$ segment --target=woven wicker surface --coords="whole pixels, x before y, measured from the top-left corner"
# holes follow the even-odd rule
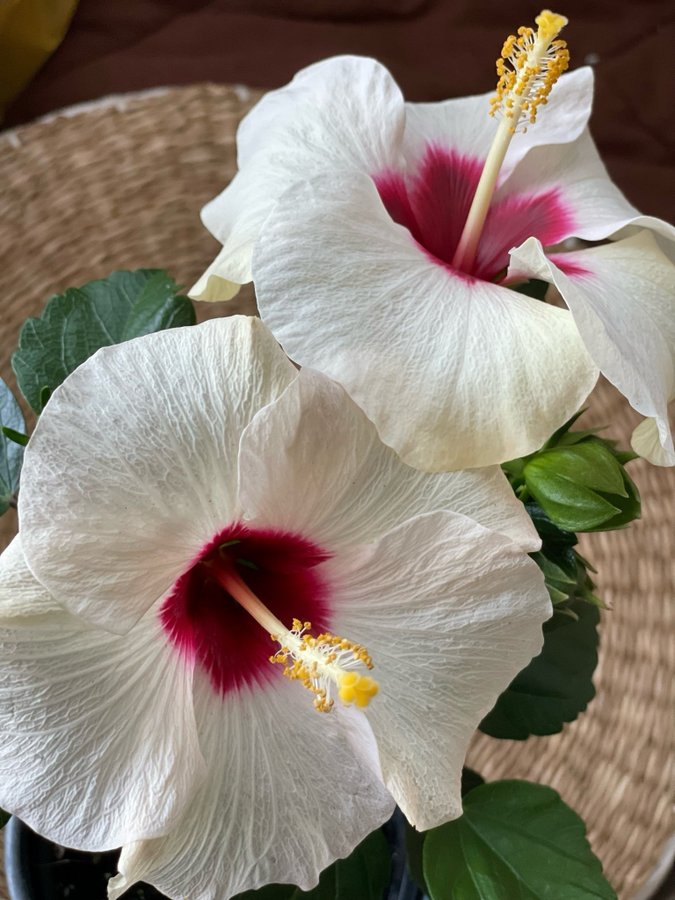
[[[8,359],[16,344],[18,328],[28,314],[37,314],[50,294],[121,268],[167,267],[181,284],[189,285],[211,260],[218,246],[199,224],[200,205],[222,188],[235,171],[234,135],[237,122],[256,97],[244,91],[209,84],[128,97],[115,103],[33,124],[0,136],[0,164],[3,178],[0,199],[0,245],[3,249],[0,284],[5,309],[0,324],[0,374],[12,382]],[[626,531],[587,537],[581,549],[598,568],[600,591],[614,609],[603,616],[601,660],[596,680],[598,695],[587,713],[558,736],[515,743],[477,738],[469,761],[487,777],[525,777],[555,786],[587,821],[592,844],[621,898],[631,899],[646,882],[673,831],[670,809],[674,648],[671,609],[673,586],[671,530],[675,514],[674,472],[653,468],[639,461],[631,470],[643,493],[643,520]],[[626,437],[635,418],[622,399],[603,384],[593,402],[593,419],[611,425],[612,436]],[[0,520],[0,541],[7,543],[16,524],[9,514]],[[246,291],[227,311],[252,311],[252,295]],[[201,314],[220,314],[224,310],[202,306]]]

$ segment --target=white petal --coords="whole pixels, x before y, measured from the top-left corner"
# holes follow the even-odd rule
[[[280,394],[296,373],[260,320],[238,317],[211,321],[193,328],[173,329],[101,350],[74,372],[52,396],[26,449],[19,504],[23,546],[30,569],[64,607],[114,631],[127,630],[171,584],[213,534],[240,515],[236,494],[237,457],[240,434],[257,411]]]
[[[246,234],[241,237],[242,248],[238,254],[231,245],[221,249],[218,255],[201,276],[191,289],[189,295],[195,299],[214,302],[230,300],[238,293],[242,284],[251,280],[250,273],[250,243],[255,237],[257,230],[252,235]],[[241,281],[233,281],[218,274],[224,269],[231,271],[239,277]],[[236,260],[244,267],[236,270]]]
[[[399,89],[389,72],[373,59],[343,56],[322,61],[299,72],[290,84],[265,96],[242,122],[237,136],[240,171],[226,190],[202,209],[202,222],[223,245],[222,252],[189,293],[200,300],[230,299],[232,287],[221,284],[222,280],[241,284],[251,280],[251,252],[260,229],[274,202],[288,186],[307,177],[346,168],[375,173],[397,158],[404,125],[404,103]]]
[[[461,814],[461,772],[469,741],[479,722],[513,678],[540,651],[543,640],[541,627],[552,611],[542,575],[535,563],[505,538],[460,515],[434,513],[409,521],[370,547],[359,548],[334,560],[332,580],[336,587],[334,630],[366,646],[374,661],[373,675],[380,685],[380,691],[365,711],[378,744],[384,781],[411,824],[426,830]]]
[[[376,425],[382,439],[413,466],[432,471],[488,466],[534,451],[583,403],[598,376],[569,313],[490,283],[461,277],[430,259],[406,230],[390,220],[369,177],[356,176],[298,184],[282,196],[265,224],[253,264],[260,313],[291,357],[338,380]]]
[[[662,220],[640,214],[613,183],[598,153],[587,128],[574,143],[534,149],[502,186],[496,196],[496,200],[512,193],[526,194],[555,190],[571,218],[570,235],[591,241],[602,240],[631,225],[649,228],[670,241],[675,241],[675,228]]]
[[[266,94],[242,121],[237,134],[238,164],[243,170],[260,150],[267,153],[272,142],[278,140],[290,148],[294,137],[299,140],[293,169],[295,177],[307,175],[303,167],[304,160],[297,156],[307,154],[307,159],[318,157],[314,165],[361,165],[368,169],[392,158],[401,136],[403,124],[403,97],[392,75],[382,64],[371,58],[352,55],[342,55],[323,60],[299,71],[288,85]]]
[[[653,464],[663,466],[670,466],[675,465],[675,453],[662,444],[657,420],[653,418],[646,418],[634,429],[631,440],[631,446],[634,451]]]
[[[114,900],[134,881],[145,880],[170,897],[194,900],[226,900],[237,893],[273,882],[298,884],[304,890],[316,885],[320,871],[338,858],[345,856],[368,834],[389,817],[394,805],[390,795],[352,750],[339,716],[319,713],[312,706],[311,695],[299,685],[281,678],[263,690],[243,691],[216,702],[209,685],[198,690],[197,709],[202,744],[209,768],[208,778],[187,813],[167,837],[124,848],[119,864],[121,875],[113,881],[109,897]]]
[[[13,625],[20,620],[36,616],[47,616],[51,614],[63,615],[63,608],[34,578],[26,576],[26,563],[19,535],[17,535],[0,557],[0,621],[9,620],[8,625]]]
[[[486,94],[452,99],[433,103],[406,103],[405,155],[410,161],[418,158],[422,146],[433,143],[468,157],[482,159],[486,158],[498,126],[498,119],[489,115],[490,101],[494,95],[494,91]],[[545,145],[565,144],[576,139],[585,127],[590,115],[593,91],[593,70],[589,67],[583,67],[561,77],[551,93],[547,104],[539,110],[536,124],[523,133],[517,134],[511,142],[500,175],[502,181],[534,147]]]
[[[582,337],[592,357],[603,373],[626,397],[633,407],[645,416],[656,418],[660,443],[667,458],[673,458],[673,445],[668,421],[667,402],[675,393],[675,267],[660,250],[653,236],[645,230],[635,236],[611,244],[559,255],[562,269],[545,256],[540,243],[532,237],[510,254],[516,265],[554,284],[571,310]]]
[[[11,555],[0,558],[0,606],[4,612],[17,595],[28,615],[0,621],[0,805],[49,839],[71,847],[93,850],[112,849],[126,842],[159,835],[177,819],[205,774],[197,737],[191,694],[192,673],[168,646],[152,612],[124,637],[114,636],[54,608],[52,600],[27,569],[16,564],[20,546],[15,541]],[[24,600],[31,597],[31,612]]]
[[[532,552],[541,544],[530,520],[498,467],[430,475],[405,465],[391,449],[380,442],[375,427],[339,385],[318,373],[305,368],[278,401],[262,410],[243,433],[240,454],[240,498],[246,517],[310,536],[318,544],[329,547],[371,541],[415,515],[440,509],[450,509],[470,516],[488,527],[498,530]]]

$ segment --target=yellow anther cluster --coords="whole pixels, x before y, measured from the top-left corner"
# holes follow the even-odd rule
[[[316,665],[307,664],[301,659],[293,657],[287,648],[283,648],[270,658],[270,662],[284,665],[283,674],[290,679],[298,681],[314,694],[314,707],[321,712],[329,712],[333,706],[333,701],[328,698],[326,689],[318,681],[318,673]]]
[[[347,704],[355,703],[359,707],[363,708],[367,706],[372,698],[378,693],[379,687],[377,683],[372,677],[354,672],[345,672],[340,679],[339,684],[339,696],[342,701]]]
[[[517,35],[509,36],[503,46],[501,55],[496,64],[498,79],[495,96],[491,100],[490,115],[500,112],[510,122],[511,131],[515,131],[522,119],[527,119],[530,124],[534,124],[539,106],[545,105],[552,88],[559,77],[569,66],[569,54],[565,41],[555,39],[567,22],[567,18],[545,10],[535,20],[538,26],[537,32],[528,27],[519,27]]]
[[[373,669],[373,663],[371,658],[366,649],[362,646],[339,636],[328,633],[321,633],[315,639],[317,644],[332,647],[337,651],[347,652],[352,659],[360,661],[369,669]],[[306,634],[303,639],[308,636]]]
[[[374,679],[344,667],[359,662],[368,669],[373,669],[372,660],[366,649],[360,645],[339,636],[321,632],[316,638],[309,631],[311,623],[294,619],[292,629],[283,636],[271,635],[273,639],[280,643],[280,649],[269,658],[270,662],[283,665],[283,676],[299,682],[314,694],[314,706],[318,711],[329,712],[335,703],[329,696],[327,688],[330,681],[338,686],[338,695],[343,702],[365,707],[378,691],[378,686]]]

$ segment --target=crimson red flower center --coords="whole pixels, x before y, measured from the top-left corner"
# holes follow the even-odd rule
[[[162,606],[160,619],[169,640],[181,653],[201,666],[208,675],[215,691],[222,695],[240,687],[262,683],[280,675],[280,668],[269,663],[269,656],[279,648],[265,631],[230,595],[220,584],[217,576],[219,570],[234,569],[250,588],[277,618],[290,629],[294,618],[310,622],[318,632],[328,630],[330,624],[329,587],[321,565],[330,555],[311,541],[292,533],[270,529],[255,529],[236,522],[217,534],[199,553],[188,570],[179,577]]]
[[[395,222],[407,228],[414,239],[435,262],[450,269],[482,170],[482,160],[457,153],[435,144],[428,144],[416,168],[406,174],[390,169],[374,176],[374,181],[386,210]],[[497,192],[490,208],[481,237],[475,262],[464,274],[493,282],[508,267],[510,250],[532,236],[537,237],[544,247],[555,245],[571,234],[573,221],[570,211],[557,188],[535,193],[511,193],[501,198]]]

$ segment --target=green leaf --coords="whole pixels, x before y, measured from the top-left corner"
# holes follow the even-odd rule
[[[630,501],[623,470],[612,451],[603,441],[593,438],[571,446],[556,447],[538,453],[526,463],[523,473],[527,489],[554,523],[565,530],[574,532],[593,530],[599,527],[614,527],[612,520],[623,517],[622,504]]]
[[[461,791],[462,797],[465,797],[469,792],[485,783],[485,782],[481,775],[472,769],[466,766],[464,766],[462,770],[461,781]]]
[[[382,831],[378,830],[372,833],[344,860],[339,860],[321,873],[319,884],[313,889],[306,892],[290,885],[269,885],[257,891],[249,891],[236,896],[235,900],[356,900],[383,900],[391,875],[391,852]]]
[[[50,398],[52,391],[47,385],[43,385],[40,389],[39,394],[39,405],[41,411],[43,409]]]
[[[594,594],[595,585],[588,573],[589,564],[575,551],[573,551],[573,573],[569,573],[539,554],[532,554],[532,558],[539,564],[545,576],[545,582],[551,596],[553,605],[557,607],[562,603],[566,604],[564,611],[573,618],[577,618],[570,607],[578,600],[589,603],[601,608],[606,608],[605,604]]]
[[[40,318],[29,318],[22,327],[18,348],[12,358],[12,365],[20,388],[27,401],[37,413],[41,412],[51,392],[78,366],[100,348],[166,328],[195,324],[194,308],[188,298],[178,295],[178,287],[166,272],[159,270],[116,271],[108,279],[93,281],[80,288],[69,288],[64,294],[51,297]]]
[[[11,817],[11,814],[1,809],[0,810],[0,829],[4,828],[7,823]]]
[[[602,440],[594,439],[568,446],[560,447],[541,454],[538,458],[538,463],[555,471],[558,476],[566,478],[578,485],[584,486],[600,492],[625,496],[621,467],[611,450]]]
[[[132,338],[170,328],[195,324],[194,309],[189,299],[178,295],[178,287],[166,272],[159,270],[144,270],[151,275],[145,282],[136,296],[131,293],[132,305],[130,313],[125,323],[121,340],[128,340]],[[115,273],[118,274],[135,276],[139,273]]]
[[[622,467],[622,475],[623,479],[625,496],[613,496],[612,501],[619,509],[619,513],[612,518],[611,522],[605,524],[602,530],[612,530],[624,527],[641,516],[641,502],[638,488],[632,480],[626,471]],[[617,459],[628,454],[622,454],[616,453]]]
[[[579,431],[568,430],[580,413],[558,429],[541,450],[521,460],[512,460],[502,466],[517,496],[525,501],[530,497],[534,498],[554,523],[569,532],[620,529],[640,516],[640,499],[638,490],[624,469],[625,464],[636,457],[633,453],[618,450],[614,441],[599,437],[594,429]]]
[[[25,425],[22,413],[17,401],[4,380],[0,379],[0,426],[2,430],[0,437],[0,514],[4,513],[10,506],[10,502],[18,489],[24,450],[23,446],[12,438],[10,434],[23,434],[25,430]]]
[[[530,554],[545,575],[545,583],[553,603],[560,611],[574,619],[578,618],[571,608],[560,606],[565,603],[574,604],[578,599],[602,607],[602,603],[593,593],[595,586],[588,572],[595,569],[574,549],[577,542],[576,535],[558,528],[548,517],[537,503],[531,501],[524,504],[542,540],[541,551]]]
[[[14,443],[24,447],[28,444],[29,438],[25,433],[19,432],[7,426],[0,426],[0,430],[4,436]]]
[[[424,869],[431,900],[576,900],[616,900],[616,894],[603,876],[601,864],[592,852],[586,839],[584,824],[578,815],[565,804],[556,792],[547,787],[522,781],[503,781],[486,784],[472,791],[466,798],[462,817],[430,831],[424,844]]]
[[[539,656],[535,657],[525,669],[520,672],[498,699],[493,709],[480,724],[480,730],[495,738],[523,740],[532,735],[547,735],[561,732],[564,723],[573,721],[585,709],[595,693],[592,678],[597,662],[599,612],[596,606],[579,600],[565,608],[574,612],[574,617],[556,611],[551,619],[544,624],[544,646]]]
[[[427,832],[417,830],[404,819],[404,824],[406,851],[406,864],[411,877],[421,890],[428,894],[428,888],[425,881],[423,866],[423,852],[424,842]],[[462,771],[461,784],[461,793],[464,798],[469,792],[485,783],[483,778],[475,771],[465,766]]]
[[[510,287],[517,292],[535,299],[543,301],[550,284],[545,281],[534,279],[530,280]]]

